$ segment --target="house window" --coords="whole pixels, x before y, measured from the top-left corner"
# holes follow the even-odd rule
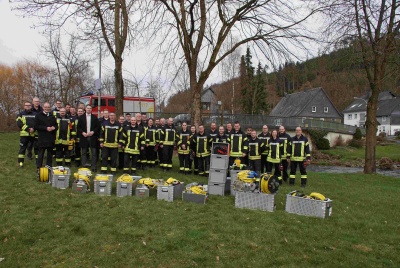
[[[348,114],[348,120],[352,120],[352,114]]]
[[[316,112],[316,106],[312,106],[312,112]]]
[[[359,115],[355,114],[354,115],[354,119],[357,119],[357,116]]]
[[[382,122],[385,122],[386,120],[386,116],[382,116]]]
[[[328,111],[328,107],[324,107],[324,113],[328,113],[329,109]]]

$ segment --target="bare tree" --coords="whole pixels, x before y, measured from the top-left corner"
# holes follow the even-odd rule
[[[78,48],[78,40],[75,35],[70,35],[70,39],[66,47],[63,44],[59,31],[49,32],[47,36],[48,44],[42,46],[42,49],[46,56],[54,65],[54,73],[58,81],[58,90],[57,98],[59,98],[65,103],[71,103],[81,95],[85,91],[89,88],[93,75],[93,74],[89,68],[89,58],[85,55],[85,51],[84,47]]]
[[[123,53],[135,33],[131,28],[130,17],[134,12],[134,3],[139,1],[119,0],[110,1],[88,0],[25,0],[16,0],[12,1],[13,9],[18,11],[25,16],[33,16],[40,19],[38,26],[43,26],[50,31],[57,29],[71,23],[78,28],[76,32],[82,34],[81,39],[87,38],[87,34],[93,41],[100,37],[104,40],[109,51],[114,60],[114,70],[116,94],[116,113],[122,113],[123,109],[123,102],[124,88],[122,72]]]
[[[231,107],[231,113],[234,114],[235,110],[235,80],[234,78],[238,75],[241,55],[239,49],[234,51],[226,57],[225,58],[221,63],[221,67],[222,75],[225,81],[230,81],[231,85],[231,98],[230,103],[231,101],[230,109]],[[238,40],[234,40],[231,34],[227,39],[227,42],[223,43],[223,48],[224,46],[226,51],[233,47],[234,44],[238,42]],[[237,99],[239,95],[237,92],[237,85],[236,87],[236,97]]]
[[[400,2],[397,0],[383,0],[379,1],[375,0],[346,0],[328,2],[327,16],[327,30],[323,33],[332,40],[337,42],[345,39],[356,40],[358,41],[363,64],[371,93],[367,104],[366,127],[366,137],[365,160],[364,173],[376,173],[376,136],[378,123],[376,117],[378,98],[379,94],[382,90],[387,73],[388,63],[393,55],[400,52],[398,46],[399,42],[400,16]]]
[[[290,1],[248,0],[244,1],[202,0],[179,0],[173,1],[161,0],[154,3],[152,16],[150,20],[161,26],[154,26],[158,36],[163,36],[163,44],[168,46],[170,59],[174,61],[183,53],[183,60],[188,67],[190,79],[190,86],[193,93],[192,118],[194,124],[198,125],[201,121],[201,96],[202,90],[213,69],[225,58],[242,45],[253,42],[262,53],[272,62],[278,62],[282,59],[289,58],[294,55],[290,51],[289,44],[293,47],[299,48],[307,37],[302,23],[317,11],[306,3],[298,1]],[[230,33],[238,41],[224,49],[222,45],[226,42]]]

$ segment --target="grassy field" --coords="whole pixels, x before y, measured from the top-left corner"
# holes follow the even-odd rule
[[[100,197],[91,193],[84,195],[72,194],[70,189],[58,190],[36,181],[33,162],[29,161],[25,169],[18,169],[16,162],[18,147],[17,134],[0,134],[0,202],[1,206],[0,227],[0,260],[0,267],[222,267],[400,267],[400,215],[399,211],[400,195],[400,180],[379,175],[310,173],[306,193],[317,191],[334,200],[332,217],[325,219],[307,217],[285,213],[285,194],[299,186],[299,179],[296,187],[282,186],[276,197],[276,212],[267,212],[235,208],[233,196],[211,196],[206,206],[178,201],[171,203],[156,200],[155,196],[145,199],[130,197],[119,198],[115,196],[115,188],[111,197]],[[196,176],[184,176],[176,172],[166,173],[186,183],[207,180]],[[158,171],[145,171],[144,176],[166,179],[165,173]]]
[[[360,159],[364,159],[365,155],[365,148],[356,148],[348,146],[339,146],[328,150],[324,150],[321,152],[331,155],[335,155],[339,156],[341,161],[348,161]],[[394,161],[400,161],[400,144],[387,144],[385,145],[377,145],[376,150],[376,159],[378,160],[383,157],[387,157],[392,159]]]

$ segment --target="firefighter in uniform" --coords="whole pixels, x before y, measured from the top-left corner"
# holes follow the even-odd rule
[[[174,147],[175,142],[177,137],[176,131],[173,125],[173,118],[169,118],[168,121],[168,125],[163,127],[160,131],[160,146],[162,149],[163,154],[162,159],[163,159],[162,168],[163,166],[164,171],[171,170],[172,168],[172,158]]]
[[[140,166],[142,170],[146,170],[145,169],[147,162],[146,155],[146,151],[141,149],[140,154],[138,161],[139,165]],[[142,114],[140,113],[136,113],[135,118],[136,116],[136,124],[143,133],[145,132],[145,126],[142,121]]]
[[[147,164],[149,167],[154,168],[155,166],[155,161],[157,157],[156,146],[158,142],[158,132],[156,128],[153,124],[153,120],[154,119],[150,118],[147,121],[147,126],[145,127],[145,131],[144,135],[146,147],[145,150],[146,154]]]
[[[198,173],[198,163],[196,155],[192,149],[190,149],[189,163],[190,171],[192,167],[192,163],[193,163],[194,169],[194,174],[197,175]],[[190,140],[196,133],[196,128],[195,126],[191,126],[190,131]]]
[[[218,131],[216,125],[215,121],[214,123],[213,121],[210,126],[210,130],[209,130],[208,134],[212,139],[214,141],[216,136],[218,135]]]
[[[265,144],[265,148],[267,148],[267,144],[270,137],[270,134],[268,130],[268,126],[267,125],[263,125],[262,131],[258,136],[259,139]],[[262,173],[266,170],[267,164],[267,157],[268,151],[266,150],[262,153],[261,158],[261,173]]]
[[[128,126],[124,126],[123,131],[123,139],[122,144],[124,144],[124,172],[132,175],[136,175],[137,166],[138,162],[138,158],[140,155],[140,151],[144,150],[145,143],[144,134],[138,126],[137,126],[135,117],[131,117],[131,124]],[[129,171],[131,166],[131,173]]]
[[[101,128],[100,137],[99,142],[100,140],[100,146],[102,149],[102,156],[101,171],[105,173],[107,172],[108,161],[108,157],[110,157],[111,174],[115,175],[116,171],[116,163],[118,152],[118,148],[123,143],[121,134],[122,130],[120,123],[116,121],[116,117],[115,113],[110,113],[109,117],[110,117],[109,121],[104,121]]]
[[[308,140],[302,133],[301,127],[296,127],[296,135],[292,137],[288,145],[287,152],[287,158],[290,162],[290,169],[289,184],[294,186],[295,181],[297,165],[299,167],[301,175],[301,187],[305,187],[307,183],[307,178],[306,165],[310,163],[311,159],[310,154],[310,149]]]
[[[84,114],[84,109],[78,107],[76,116],[72,116],[71,119],[74,124],[75,135],[74,144],[74,152],[73,159],[75,162],[76,167],[79,167],[81,163],[81,149],[79,136],[77,135],[78,133],[78,120],[80,116]]]
[[[255,171],[260,174],[261,166],[261,155],[262,153],[265,149],[265,145],[262,140],[260,140],[257,136],[257,132],[254,130],[251,131],[251,136],[248,142],[248,152],[249,168],[254,171]]]
[[[212,141],[212,140],[209,135],[206,134],[204,130],[204,126],[203,125],[199,125],[199,132],[195,134],[192,138],[190,142],[191,147],[197,158],[198,164],[198,171],[199,169],[198,175],[203,176],[208,176],[209,172],[210,160],[210,153],[211,155],[210,149]]]
[[[179,173],[189,174],[190,172],[189,164],[190,152],[190,136],[191,136],[190,132],[187,127],[187,122],[183,122],[182,124],[182,128],[178,133],[177,143],[178,151],[179,162],[180,164]]]
[[[158,126],[158,131],[159,145],[157,146],[157,150],[159,166],[162,168],[164,168],[163,151],[163,147],[161,141],[161,133],[162,131],[165,127],[165,118],[161,118],[159,122],[161,123]]]
[[[223,126],[219,126],[218,135],[216,136],[215,137],[213,141],[216,142],[227,143],[228,141],[228,137],[225,133],[225,128]]]
[[[124,165],[124,150],[121,145],[118,149],[118,169],[121,170],[123,169]],[[118,121],[119,123],[121,128],[123,128],[125,125],[125,119],[123,115],[120,115]]]
[[[285,156],[284,145],[283,147],[283,142],[278,136],[278,132],[274,129],[271,134],[270,138],[267,143],[268,152],[267,161],[266,172],[268,173],[272,173],[272,167],[274,167],[274,175],[279,178],[279,183],[282,184],[281,169],[280,171],[281,159]]]
[[[56,100],[56,103],[54,109],[52,110],[52,114],[57,118],[59,117],[61,106],[62,108],[62,104],[61,100]]]
[[[18,114],[16,121],[18,126],[20,130],[20,148],[18,154],[18,163],[21,168],[24,166],[24,160],[27,147],[29,143],[34,144],[35,140],[35,117],[36,113],[31,110],[31,102],[24,102],[24,110]],[[36,157],[37,157],[38,152],[37,147],[33,149]]]
[[[242,163],[247,154],[248,150],[248,141],[246,135],[241,131],[239,122],[235,122],[234,127],[234,129],[228,138],[228,143],[230,143],[230,149],[229,166],[233,165],[235,159],[239,158],[240,159]]]
[[[288,143],[289,143],[291,138],[289,134],[286,133],[285,128],[285,127],[281,125],[279,128],[279,130],[278,137],[282,140],[284,153],[286,154],[287,150]],[[288,168],[288,162],[284,156],[281,161],[282,167],[281,166],[282,172],[282,177],[283,181],[287,182],[289,177],[287,170]]]
[[[66,117],[66,108],[61,108],[59,112],[59,116],[60,117],[56,118],[58,128],[56,134],[55,146],[56,150],[56,164],[60,166],[63,165],[63,161],[64,159],[66,167],[71,165],[71,157],[69,148],[69,142],[75,138],[76,132],[74,129],[74,122],[70,118]]]

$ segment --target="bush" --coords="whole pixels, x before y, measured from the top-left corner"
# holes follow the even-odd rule
[[[361,130],[360,128],[356,128],[356,130],[353,136],[353,139],[357,140],[361,140],[362,139],[362,135]]]
[[[397,131],[393,134],[397,137],[400,137],[400,131]]]
[[[363,144],[362,140],[358,140],[353,138],[349,143],[348,145],[355,148],[362,148]]]
[[[320,138],[322,139],[319,139],[316,143],[317,148],[321,150],[328,150],[330,149],[330,145],[329,140],[325,138]]]
[[[316,130],[309,129],[308,132],[309,133],[313,143],[318,149],[322,150],[326,150],[330,149],[329,140],[323,137],[327,135],[328,131]]]
[[[393,160],[389,159],[391,158],[384,157],[382,158],[378,161],[378,166],[380,169],[387,170],[391,170],[393,167]]]

